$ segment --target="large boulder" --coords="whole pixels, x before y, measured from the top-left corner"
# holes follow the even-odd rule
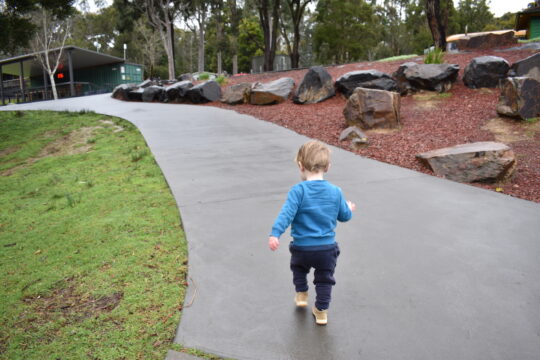
[[[191,81],[186,80],[184,81],[180,81],[175,83],[171,85],[166,88],[167,97],[170,102],[183,102],[188,90],[194,86]]]
[[[294,80],[291,78],[280,78],[280,79],[267,83],[255,83],[251,91],[250,98],[250,103],[254,105],[267,105],[279,103],[283,102],[287,100],[294,86]]]
[[[135,88],[129,91],[128,92],[128,100],[131,101],[142,101],[142,97],[144,90],[144,88]]]
[[[347,122],[351,126],[358,126],[363,129],[382,128],[394,128],[399,125],[400,113],[400,95],[395,92],[364,88],[356,88],[349,98],[343,111],[344,116]]]
[[[463,79],[465,85],[470,88],[493,88],[498,86],[500,81],[505,78],[510,66],[504,58],[493,56],[481,56],[474,59],[465,67]]]
[[[390,75],[376,70],[365,70],[361,71],[356,71],[347,73],[338,78],[335,83],[336,89],[342,93],[347,97],[351,96],[354,90],[359,87],[391,91],[398,91],[397,83]]]
[[[517,44],[517,40],[514,35],[514,31],[510,30],[509,31],[502,33],[497,34],[493,33],[486,33],[474,34],[466,38],[461,39],[456,41],[458,50],[468,50],[489,49]]]
[[[129,92],[134,90],[138,87],[134,84],[121,84],[114,88],[114,89],[111,96],[112,97],[116,99],[126,101],[130,100],[129,96]]]
[[[506,145],[502,143],[492,142],[477,142],[449,147],[418,154],[416,157],[426,164],[433,170],[436,175],[455,181],[462,182],[488,182],[503,181],[511,177],[515,169],[516,163],[515,157],[513,151]]]
[[[314,66],[316,67],[311,67],[304,77],[297,90],[293,98],[293,102],[299,104],[308,104],[321,102],[335,95],[335,92],[331,75],[321,66]]]
[[[150,79],[147,79],[137,85],[138,88],[146,88],[154,85],[158,85],[157,82],[154,81]]]
[[[152,86],[144,88],[142,95],[142,101],[147,102],[152,102],[156,101],[161,102],[166,102],[167,100],[167,94],[164,87],[153,85]]]
[[[186,94],[186,98],[194,104],[205,103],[214,101],[218,101],[221,97],[221,87],[216,81],[210,80],[199,84],[189,89]]]
[[[428,90],[440,92],[446,92],[452,87],[452,83],[456,81],[459,70],[459,65],[453,64],[416,64],[415,66],[411,65],[406,68],[403,72],[405,78],[411,87],[415,89]]]
[[[534,79],[540,82],[540,52],[535,54],[517,62],[512,65],[510,70],[508,74],[509,76],[518,77],[529,77]]]
[[[233,105],[241,104],[249,102],[249,98],[252,86],[252,83],[240,83],[227,87],[224,91],[221,100],[221,102]]]
[[[406,70],[410,68],[419,65],[414,62],[407,62],[400,65],[398,69],[391,76],[396,80],[398,91],[402,95],[406,95],[407,93],[415,91],[415,90],[409,82],[405,74]]]
[[[497,107],[497,112],[502,115],[524,119],[532,118],[540,116],[540,82],[532,78],[526,77],[511,77],[505,79],[502,84],[501,93],[498,106]]]
[[[192,74],[191,73],[181,74],[178,78],[177,77],[178,81],[194,81],[194,78]]]

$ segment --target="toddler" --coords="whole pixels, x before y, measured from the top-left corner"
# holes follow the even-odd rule
[[[308,292],[307,273],[314,267],[314,282],[316,293],[316,300],[311,312],[315,317],[316,324],[327,325],[327,310],[330,304],[332,288],[335,284],[334,271],[340,251],[335,239],[335,229],[337,221],[344,222],[350,220],[356,207],[354,203],[345,201],[341,189],[323,179],[323,175],[328,171],[330,164],[330,150],[326,145],[318,141],[309,141],[300,147],[295,160],[300,170],[302,182],[295,185],[290,189],[287,199],[274,223],[269,239],[269,247],[273,251],[279,247],[279,238],[291,224],[291,235],[293,239],[289,246],[291,257],[290,267],[293,274],[293,281],[296,290],[295,301],[297,306],[302,307],[307,306]]]

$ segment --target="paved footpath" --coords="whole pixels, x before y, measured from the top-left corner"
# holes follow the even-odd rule
[[[282,237],[282,247],[274,254],[267,248],[267,236],[289,188],[300,179],[293,160],[297,148],[308,139],[279,126],[230,111],[203,106],[119,102],[103,95],[6,107],[2,110],[17,109],[91,110],[124,118],[138,126],[162,169],[175,197],[182,217],[189,246],[189,273],[192,280],[186,298],[193,305],[184,309],[175,340],[185,346],[236,359],[367,359],[462,360],[503,359],[540,360],[540,204],[441,179],[361,157],[333,147],[333,164],[327,179],[342,187],[346,197],[357,203],[357,210],[349,223],[338,225],[337,238],[342,250],[336,273],[337,282],[326,328],[316,326],[309,311],[295,309],[286,236]]]

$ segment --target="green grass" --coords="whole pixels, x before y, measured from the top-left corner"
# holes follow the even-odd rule
[[[172,346],[171,342],[180,318],[185,290],[187,266],[187,248],[176,204],[159,168],[138,130],[127,121],[89,112],[74,113],[60,112],[0,112],[0,235],[0,359],[162,359]],[[56,153],[40,158],[43,149],[81,128],[98,126],[88,138],[72,145],[74,150],[88,145],[90,150],[71,155]],[[109,120],[122,127],[124,131],[114,132],[115,126],[104,124],[99,120]]]
[[[440,64],[444,63],[444,58],[445,54],[443,50],[437,47],[433,50],[428,52],[425,56],[424,59],[424,63],[427,64]]]
[[[376,61],[381,62],[387,62],[392,61],[403,60],[415,57],[418,57],[418,55],[414,54],[410,54],[408,55],[403,55],[386,58],[378,60]]]
[[[540,37],[536,37],[536,38],[520,40],[517,41],[520,43],[527,43],[540,42]]]

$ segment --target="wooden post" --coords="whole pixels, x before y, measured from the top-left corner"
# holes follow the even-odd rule
[[[0,95],[2,100],[2,105],[5,105],[4,96],[3,78],[3,74],[2,65],[0,65]]]
[[[70,78],[70,92],[72,97],[76,96],[75,92],[74,83],[73,67],[72,60],[72,53],[71,49],[67,51],[68,57],[69,74]]]
[[[47,74],[44,68],[43,70],[42,68],[43,76],[44,89],[43,94],[43,100],[47,100],[48,98],[47,81]]]

